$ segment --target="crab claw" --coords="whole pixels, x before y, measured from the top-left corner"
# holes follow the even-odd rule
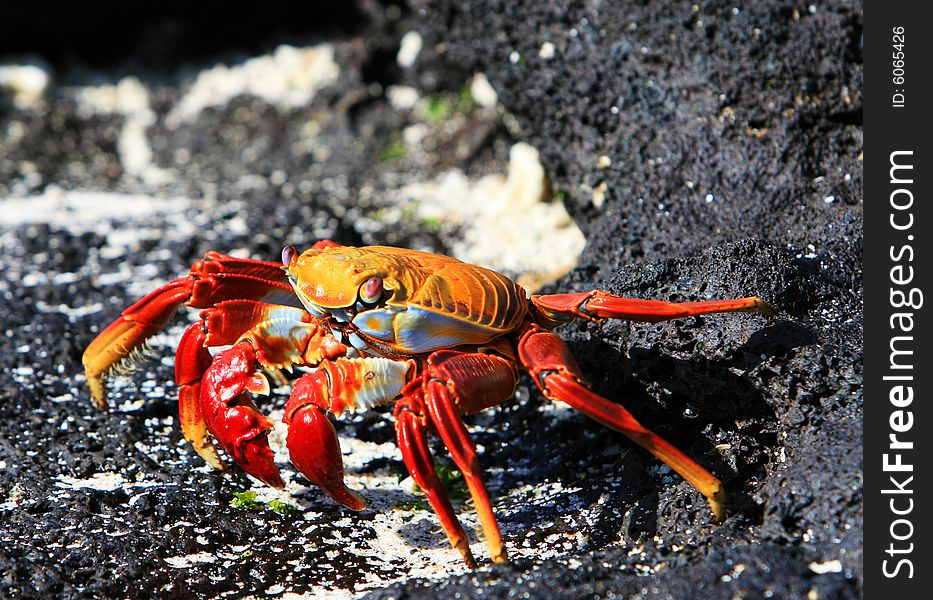
[[[289,428],[286,441],[291,462],[310,482],[321,489],[335,501],[352,510],[359,511],[365,509],[365,501],[360,495],[347,487],[344,481],[344,471],[339,443],[334,427],[319,407],[297,400],[298,396],[294,396],[286,407],[285,421],[289,424]],[[300,391],[300,387],[296,385],[295,392]]]
[[[193,282],[188,278],[179,278],[155,290],[125,310],[120,317],[99,333],[85,351],[82,358],[88,383],[95,404],[100,408],[106,407],[106,376],[113,366],[127,358],[149,338],[163,328],[173,317],[178,307],[191,297]]]
[[[256,371],[255,351],[249,342],[243,341],[218,354],[202,379],[199,402],[202,416],[207,429],[219,444],[244,471],[273,487],[281,489],[284,485],[267,439],[268,432],[274,427],[273,422],[258,410],[247,392],[263,392],[269,387],[263,376]]]

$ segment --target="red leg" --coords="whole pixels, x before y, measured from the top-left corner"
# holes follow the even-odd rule
[[[632,299],[620,297],[598,290],[588,292],[568,294],[534,295],[530,300],[546,319],[541,325],[549,326],[576,318],[595,320],[613,318],[647,322],[657,322],[695,315],[722,312],[750,312],[773,316],[777,311],[773,306],[760,298],[754,297],[732,300],[716,300],[699,302],[673,303],[655,300]]]
[[[482,470],[477,457],[475,444],[462,419],[461,414],[475,412],[501,403],[513,395],[517,381],[517,370],[513,362],[498,356],[480,353],[467,353],[452,351],[438,351],[428,358],[424,376],[424,402],[426,411],[439,435],[448,449],[455,463],[463,474],[481,522],[492,560],[503,563],[507,558],[500,531],[483,481]]]
[[[205,344],[205,323],[200,320],[191,324],[186,330],[178,346],[175,361],[175,378],[179,388],[179,417],[183,435],[192,445],[197,452],[208,464],[217,469],[223,469],[223,464],[215,448],[209,439],[206,425],[201,414],[199,399],[201,382],[204,372],[211,366],[212,358]]]
[[[531,327],[521,336],[518,346],[519,359],[548,399],[562,401],[607,426],[623,433],[667,464],[688,481],[707,498],[716,520],[722,522],[726,513],[726,495],[720,481],[701,466],[671,444],[644,427],[622,406],[606,399],[589,390],[567,347],[559,337],[536,327]]]
[[[347,487],[344,482],[344,472],[339,444],[334,428],[324,413],[329,411],[337,416],[345,411],[386,403],[397,397],[414,372],[414,362],[409,360],[399,361],[382,358],[339,358],[333,361],[324,361],[316,371],[303,375],[296,383],[285,409],[285,422],[289,424],[287,444],[291,461],[303,475],[337,502],[353,510],[362,510],[366,506],[361,496]]]
[[[188,276],[176,279],[152,292],[125,310],[122,315],[101,332],[85,350],[83,357],[87,379],[95,404],[102,408],[106,405],[106,375],[112,367],[125,359],[147,339],[167,325],[181,304],[197,308],[207,308],[221,301],[235,298],[289,302],[292,295],[292,289],[279,263],[234,258],[214,252],[208,252],[203,259],[193,265]]]
[[[424,492],[439,519],[452,547],[460,552],[468,567],[473,568],[477,566],[469,546],[467,535],[456,516],[448,497],[437,475],[433,456],[427,444],[426,435],[429,421],[423,412],[423,400],[420,380],[416,380],[407,388],[403,398],[396,405],[395,412],[397,441],[405,463],[413,479]]]

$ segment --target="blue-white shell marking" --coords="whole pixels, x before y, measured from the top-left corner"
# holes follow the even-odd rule
[[[473,324],[457,317],[424,309],[415,305],[408,305],[407,308],[390,307],[368,310],[357,314],[351,323],[366,335],[391,345],[400,351],[412,354],[424,353],[465,344],[480,344],[490,340],[490,328]]]
[[[366,373],[357,390],[348,389],[347,405],[350,410],[356,412],[360,412],[386,403],[398,397],[407,380],[407,375],[411,367],[410,361],[398,361],[381,358],[360,358],[355,360],[362,364]]]

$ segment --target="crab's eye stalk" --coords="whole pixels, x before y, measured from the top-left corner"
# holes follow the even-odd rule
[[[364,282],[359,291],[360,300],[367,304],[375,304],[381,299],[383,291],[383,280],[379,277],[371,277]]]
[[[285,267],[289,267],[291,263],[294,258],[298,253],[297,249],[293,246],[289,245],[284,247],[282,251],[282,262]]]

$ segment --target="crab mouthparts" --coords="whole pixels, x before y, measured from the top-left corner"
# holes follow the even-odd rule
[[[299,293],[299,297],[308,312],[317,318],[334,320],[329,324],[331,335],[342,343],[359,351],[369,351],[370,347],[361,336],[359,331],[352,323],[353,318],[360,312],[368,308],[358,301],[354,306],[334,309],[325,308],[308,301]]]

